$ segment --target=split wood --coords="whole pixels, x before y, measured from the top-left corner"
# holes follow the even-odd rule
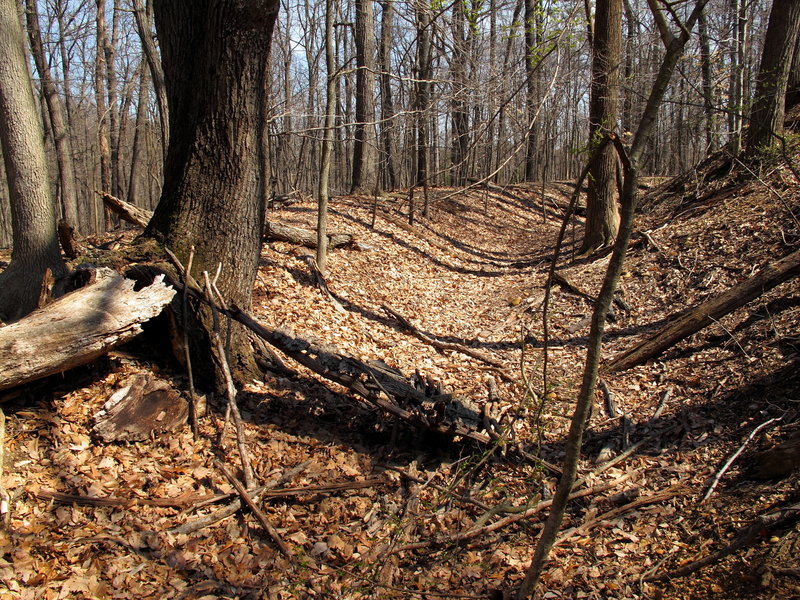
[[[278,547],[284,556],[291,557],[291,551],[275,528],[270,522],[265,514],[257,505],[244,486],[227,468],[221,461],[216,460],[215,464],[236,490],[239,495],[268,534]]]

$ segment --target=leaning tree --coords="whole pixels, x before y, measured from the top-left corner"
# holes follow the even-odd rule
[[[269,55],[272,33],[279,6],[278,0],[196,0],[190,3],[158,0],[154,3],[156,28],[160,45],[169,109],[170,138],[166,156],[162,196],[144,235],[171,249],[186,264],[192,246],[195,250],[192,273],[197,279],[204,270],[213,273],[222,264],[217,286],[227,302],[249,309],[260,253],[267,182],[267,93]],[[194,330],[198,332],[193,359],[195,373],[221,374],[219,358],[213,356],[201,333],[211,328],[211,317],[198,307]],[[240,373],[252,367],[250,347],[244,333],[235,331],[231,347],[232,367]],[[223,381],[217,376],[212,383],[219,385]]]

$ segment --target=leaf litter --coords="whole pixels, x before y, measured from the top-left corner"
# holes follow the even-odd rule
[[[283,557],[247,509],[188,534],[177,529],[219,508],[233,488],[214,466],[223,401],[211,399],[197,440],[187,428],[140,442],[104,443],[92,436],[93,415],[128,376],[137,372],[157,372],[185,394],[186,378],[160,353],[117,351],[89,366],[4,395],[8,419],[3,484],[12,496],[10,524],[0,534],[0,598],[414,598],[500,597],[523,579],[545,510],[493,530],[490,525],[522,511],[533,496],[548,500],[556,484],[551,474],[492,449],[411,430],[289,360],[290,373],[267,373],[238,394],[256,480],[295,492],[266,496],[258,503],[294,554]],[[798,470],[781,480],[755,481],[746,477],[747,453],[725,475],[707,503],[699,502],[713,473],[761,421],[780,415],[782,422],[753,443],[761,450],[797,430],[800,287],[794,280],[769,292],[641,367],[603,377],[619,411],[608,415],[600,391],[586,440],[580,474],[588,474],[586,487],[609,488],[571,501],[563,530],[576,532],[555,548],[543,581],[547,598],[800,598],[797,576],[782,574],[798,568],[797,529],[781,531],[686,578],[647,584],[646,575],[673,569],[726,545],[735,531],[765,511],[798,500]],[[432,218],[404,228],[403,200],[382,200],[372,229],[372,198],[338,197],[331,202],[330,229],[355,233],[359,246],[331,251],[327,284],[344,311],[319,291],[303,251],[285,242],[265,243],[253,301],[253,314],[271,326],[285,326],[366,361],[378,359],[408,375],[417,371],[462,395],[486,404],[492,379],[496,414],[513,439],[558,465],[582,368],[591,301],[557,286],[550,307],[549,389],[543,391],[541,301],[558,220],[541,216],[537,186],[516,186],[511,195],[433,189]],[[607,331],[603,356],[610,359],[674,314],[724,290],[798,245],[798,185],[789,171],[778,169],[763,178],[780,188],[780,197],[755,180],[731,181],[717,197],[712,186],[701,200],[654,187],[636,224],[650,239],[634,239],[620,293],[630,311],[618,310]],[[590,295],[597,294],[606,263],[571,257],[581,237],[579,218],[561,267]],[[400,312],[428,337],[478,350],[504,362],[500,371],[459,351],[437,351],[399,325],[382,307]],[[270,213],[270,218],[313,229],[316,208],[308,201]],[[238,469],[238,451],[229,427],[221,446],[228,467]],[[612,458],[643,439],[645,443],[611,469],[598,470],[598,455]],[[566,205],[564,186],[552,186],[547,194]],[[326,485],[359,483],[367,487],[326,491]],[[476,526],[487,528],[480,536],[454,541]],[[111,506],[78,499],[117,499]],[[56,501],[50,492],[65,494],[71,501]],[[526,394],[525,377],[536,394]]]

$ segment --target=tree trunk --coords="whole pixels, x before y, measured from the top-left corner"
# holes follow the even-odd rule
[[[137,30],[149,68],[157,101],[161,136],[162,154],[165,160],[169,141],[169,114],[166,88],[164,78],[164,72],[156,45],[153,33],[153,27],[152,4],[149,0],[146,9],[142,0],[132,0]]]
[[[262,140],[266,106],[263,85],[272,32],[279,5],[278,0],[243,2],[228,0],[200,0],[189,4],[157,0],[154,5],[170,113],[170,135],[162,197],[144,234],[171,248],[185,264],[191,248],[195,248],[193,273],[214,272],[219,264],[223,266],[217,284],[226,301],[241,307],[249,307],[258,264],[264,218],[261,186],[266,184],[267,173],[263,173]],[[219,358],[212,360],[210,345],[201,343],[193,362],[195,372],[208,383],[208,374],[213,373],[216,386],[224,385]],[[232,367],[240,379],[252,370],[250,347],[244,335],[237,331],[232,342]],[[208,313],[197,311],[207,333],[211,326]]]
[[[773,146],[779,137],[783,135],[784,123],[785,100],[790,70],[796,42],[800,26],[800,0],[776,0],[772,6],[759,69],[753,106],[751,111],[749,129],[746,144],[748,151],[754,151],[761,147]]]
[[[450,68],[452,75],[452,117],[453,139],[451,167],[453,185],[462,186],[466,183],[467,171],[466,163],[469,146],[469,123],[467,101],[467,52],[468,40],[466,27],[465,2],[454,2],[453,7],[452,30],[454,46],[450,61]]]
[[[393,2],[385,0],[380,3],[382,8],[381,19],[380,44],[378,51],[378,59],[380,70],[381,118],[380,132],[383,155],[381,162],[384,166],[385,171],[382,180],[387,189],[392,190],[397,187],[397,175],[395,163],[395,152],[392,132],[394,125],[393,121],[395,114],[391,85],[391,60],[393,9]]]
[[[0,139],[9,193],[13,239],[13,248],[10,264],[0,275],[0,321],[17,320],[37,307],[44,273],[49,269],[55,277],[61,276],[66,270],[58,249],[55,208],[51,196],[46,158],[44,153],[42,128],[38,115],[28,70],[23,33],[15,2],[11,0],[0,0]]]
[[[417,33],[416,56],[416,70],[417,78],[414,97],[416,140],[416,171],[413,185],[423,186],[425,195],[424,216],[428,216],[427,190],[428,186],[428,148],[429,142],[427,117],[430,89],[431,63],[431,22],[425,2],[417,1],[414,6]],[[410,207],[409,222],[413,222],[413,209]]]
[[[96,109],[98,122],[97,135],[100,165],[100,187],[104,192],[112,193],[111,188],[111,152],[109,139],[108,108],[106,97],[105,79],[107,74],[105,49],[107,45],[107,32],[105,16],[105,0],[96,0],[96,26],[95,69],[95,93]],[[110,231],[112,224],[111,217],[112,213],[104,208],[104,231]]]
[[[39,21],[39,16],[35,0],[26,0],[26,16],[31,50],[35,65],[41,80],[42,91],[46,102],[53,138],[58,171],[63,217],[72,227],[78,227],[78,205],[71,145],[67,133],[61,101],[50,73],[49,67],[45,57]]]
[[[318,204],[317,235],[317,250],[316,259],[319,270],[324,276],[327,268],[327,218],[329,190],[329,182],[332,158],[336,95],[336,83],[334,41],[334,5],[333,0],[326,0],[325,7],[325,49],[327,76],[326,87],[326,108],[317,198]]]
[[[355,114],[356,120],[351,193],[371,194],[376,191],[378,181],[377,164],[377,138],[375,128],[374,88],[375,56],[374,27],[372,0],[356,0],[355,5],[356,14],[355,31],[356,59],[358,69],[356,75],[356,99]]]
[[[589,112],[590,127],[589,140],[590,146],[598,142],[603,133],[615,130],[617,125],[617,107],[619,95],[619,68],[621,53],[622,0],[598,0],[596,4],[592,72]],[[586,227],[580,253],[584,253],[612,244],[616,237],[619,226],[619,211],[617,205],[616,167],[617,160],[613,146],[607,145],[590,170],[588,186]]]

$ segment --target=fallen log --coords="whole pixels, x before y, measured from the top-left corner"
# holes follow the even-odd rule
[[[140,291],[134,291],[134,282],[108,270],[99,272],[105,276],[95,283],[70,293],[18,321],[0,329],[0,390],[11,388],[88,363],[105,354],[112,348],[128,341],[141,332],[141,324],[158,315],[175,294],[175,290],[164,284],[162,277]]]
[[[267,241],[272,240],[283,241],[311,248],[317,248],[317,232],[269,221],[265,224],[265,230],[264,239]],[[346,233],[332,233],[328,235],[328,247],[331,248],[346,246],[354,241],[353,235]]]
[[[118,198],[106,192],[96,191],[95,193],[101,197],[105,206],[124,220],[142,228],[146,227],[153,215],[153,211],[141,208]]]
[[[613,372],[622,371],[641,364],[665,351],[680,341],[693,334],[780,284],[800,274],[800,249],[775,262],[769,263],[755,275],[723,293],[700,304],[682,316],[673,317],[668,325],[654,335],[618,356],[601,368],[601,372]]]

